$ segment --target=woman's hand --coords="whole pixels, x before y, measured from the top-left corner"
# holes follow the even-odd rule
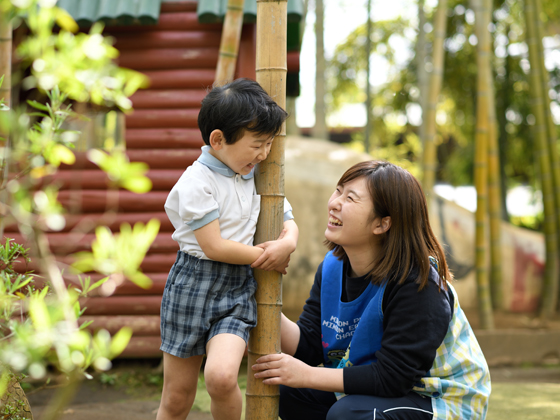
[[[255,378],[263,378],[263,383],[267,385],[285,385],[296,388],[308,387],[306,380],[310,375],[311,367],[299,360],[289,355],[281,353],[282,354],[272,354],[260,357],[252,367],[252,370],[258,372],[254,374]]]

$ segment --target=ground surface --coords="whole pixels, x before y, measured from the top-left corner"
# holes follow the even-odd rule
[[[73,399],[60,416],[60,420],[155,420],[161,394],[162,377],[157,361],[152,360],[140,361],[117,361],[113,369],[105,374],[97,374],[94,379],[81,383]],[[536,366],[496,367],[491,368],[492,390],[487,420],[560,420],[560,365],[557,360],[554,366]],[[560,331],[560,318],[544,323],[534,316],[496,313],[494,318],[497,329],[523,329]],[[41,420],[41,415],[58,390],[54,388],[37,388],[38,384],[33,384],[33,389],[26,390],[35,420]],[[195,404],[187,420],[212,420],[209,410],[209,399],[201,379]],[[466,313],[474,329],[478,328],[478,317],[475,311]],[[246,384],[246,366],[240,369],[240,385],[243,392]]]
[[[154,379],[158,375],[153,372],[153,368],[133,365],[117,367],[116,372],[105,377],[104,382],[111,382],[111,378],[116,378],[113,384],[103,383],[99,376],[93,380],[82,383],[74,399],[63,412],[60,420],[154,420],[159,406],[160,390],[160,383]],[[560,403],[558,399],[560,392],[560,365],[547,367],[504,367],[491,369],[493,389],[487,420],[551,420],[560,418]],[[29,398],[35,420],[41,420],[41,414],[54,395],[55,389],[43,389],[36,392],[31,392]],[[212,415],[197,410],[209,408],[205,397],[202,383],[195,407],[187,420],[212,420]]]

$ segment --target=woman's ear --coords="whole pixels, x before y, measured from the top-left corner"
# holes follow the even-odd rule
[[[225,138],[222,131],[217,129],[213,130],[210,134],[209,141],[211,148],[215,150],[220,150],[223,146],[224,143],[225,145]]]
[[[389,216],[382,218],[377,218],[374,222],[374,226],[373,233],[378,235],[381,234],[385,233],[390,229],[391,225],[391,218],[392,217]]]

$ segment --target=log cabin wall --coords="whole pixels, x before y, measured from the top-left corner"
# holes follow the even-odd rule
[[[147,222],[154,217],[161,222],[160,231],[142,264],[142,271],[154,282],[150,289],[142,289],[128,281],[114,288],[109,283],[94,291],[83,304],[87,309],[81,321],[93,320],[92,328],[106,328],[112,335],[125,325],[133,328],[133,337],[121,357],[160,357],[160,304],[168,273],[175,260],[179,245],[171,238],[173,228],[164,211],[164,203],[170,190],[187,167],[198,158],[203,141],[198,129],[197,120],[200,104],[214,80],[222,28],[222,23],[198,23],[197,1],[162,2],[158,24],[152,25],[107,26],[104,33],[115,38],[115,46],[120,52],[119,65],[142,72],[150,78],[150,86],[132,96],[134,112],[125,117],[125,131],[126,153],[131,161],[147,163],[150,168],[148,175],[153,184],[152,190],[145,194],[136,194],[125,190],[109,191],[105,174],[86,158],[86,152],[76,152],[76,164],[62,167],[52,180],[60,185],[59,200],[67,211],[65,228],[61,231],[48,233],[49,244],[68,284],[77,282],[77,277],[69,273],[68,266],[72,261],[71,253],[91,249],[95,225],[106,224],[116,233],[122,223]],[[243,26],[236,76],[255,79],[255,24],[250,23]],[[294,73],[299,72],[299,52],[290,52],[288,56],[288,70]],[[6,226],[6,236],[23,243],[16,226]],[[100,279],[102,275],[91,273],[92,282]],[[38,269],[32,264],[28,269]]]
[[[175,260],[178,245],[171,237],[173,228],[164,211],[164,203],[170,190],[188,166],[198,158],[203,141],[198,129],[197,118],[201,102],[214,80],[221,35],[221,24],[199,24],[197,18],[197,1],[176,3],[163,3],[158,24],[147,26],[106,27],[105,34],[116,38],[115,46],[120,52],[119,65],[142,72],[150,78],[150,87],[131,96],[134,112],[126,116],[125,143],[129,160],[148,163],[150,169],[147,175],[153,183],[153,189],[147,194],[136,194],[125,190],[109,191],[105,174],[86,158],[86,152],[76,152],[76,163],[71,166],[63,166],[52,180],[60,185],[59,200],[67,211],[65,228],[61,231],[48,233],[49,244],[60,266],[65,269],[64,276],[67,283],[74,283],[78,280],[66,269],[72,260],[71,253],[90,248],[95,226],[101,223],[108,224],[113,231],[118,231],[121,223],[146,222],[153,218],[159,219],[161,223],[160,231],[142,264],[142,270],[153,282],[152,288],[145,290],[127,281],[115,288],[103,287],[95,290],[83,304],[87,309],[81,321],[93,320],[92,328],[106,328],[112,335],[125,325],[133,328],[133,338],[121,357],[161,357],[159,318],[161,299],[168,273]],[[243,29],[237,76],[255,78],[255,24],[246,24]],[[7,226],[5,235],[23,244],[23,239],[15,226]],[[102,275],[91,273],[92,282],[100,279]],[[33,264],[27,268],[38,270]]]

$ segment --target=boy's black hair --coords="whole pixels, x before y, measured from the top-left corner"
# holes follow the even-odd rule
[[[241,138],[245,130],[261,135],[268,135],[273,136],[279,133],[282,125],[288,115],[265,91],[257,82],[247,79],[238,79],[223,86],[214,87],[203,100],[198,117],[198,123],[204,142],[209,145],[211,132],[217,129],[222,131],[227,144],[233,144]]]

